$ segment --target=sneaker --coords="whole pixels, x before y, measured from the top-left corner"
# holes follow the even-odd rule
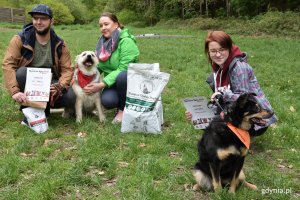
[[[123,112],[123,111],[118,109],[117,115],[116,113],[114,120],[113,118],[112,124],[120,124],[122,122]]]
[[[26,117],[24,117],[24,118],[21,122],[20,124],[22,125],[29,126],[28,122]]]

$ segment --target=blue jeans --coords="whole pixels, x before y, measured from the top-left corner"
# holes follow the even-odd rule
[[[124,110],[126,98],[127,86],[127,71],[123,71],[117,76],[116,83],[112,86],[108,88],[104,88],[101,95],[101,100],[102,104],[106,109],[110,109],[117,108],[121,110]]]

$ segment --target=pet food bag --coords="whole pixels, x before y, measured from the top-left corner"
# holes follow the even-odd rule
[[[126,102],[122,121],[121,130],[122,133],[129,132],[138,132],[153,133],[157,133],[161,132],[161,126],[163,122],[163,113],[161,97],[161,93],[168,82],[170,77],[169,73],[159,72],[159,63],[149,64],[136,63],[132,63],[128,65],[127,84],[127,91]]]
[[[35,131],[37,133],[44,133],[48,128],[48,124],[47,119],[45,115],[44,109],[28,107],[23,109],[22,110],[26,118],[28,123],[28,127]]]
[[[138,68],[140,70],[151,70],[155,72],[160,72],[160,70],[159,63],[148,64],[146,63],[132,63],[129,65],[133,68]],[[158,111],[158,115],[160,122],[161,126],[164,123],[163,118],[163,113],[162,102],[161,95],[160,95],[158,100],[155,106],[156,106],[156,110]]]

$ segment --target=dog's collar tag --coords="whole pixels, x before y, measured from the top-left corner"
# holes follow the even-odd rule
[[[246,131],[242,129],[238,128],[234,126],[230,123],[227,123],[227,125],[231,130],[240,140],[246,147],[248,150],[250,146],[250,136],[248,132],[249,131]]]

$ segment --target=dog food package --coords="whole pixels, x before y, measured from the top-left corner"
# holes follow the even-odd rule
[[[23,109],[22,110],[27,120],[28,124],[27,123],[28,127],[29,127],[37,133],[44,133],[48,128],[48,124],[47,119],[45,115],[44,109],[28,107]]]
[[[150,70],[156,72],[160,72],[160,70],[159,63],[147,64],[149,63],[133,63],[129,64],[131,68],[138,68],[140,70]],[[160,123],[162,126],[164,122],[163,117],[163,111],[161,95],[160,95],[158,100],[155,106],[156,106],[156,110],[158,111],[158,115],[160,122]]]
[[[121,130],[122,133],[129,132],[138,132],[153,133],[157,133],[161,132],[161,126],[163,122],[163,113],[161,97],[161,93],[168,82],[171,75],[163,72],[159,72],[159,63],[151,64],[146,64],[136,63],[134,64],[129,64],[127,78],[127,92],[126,103],[123,116]]]

